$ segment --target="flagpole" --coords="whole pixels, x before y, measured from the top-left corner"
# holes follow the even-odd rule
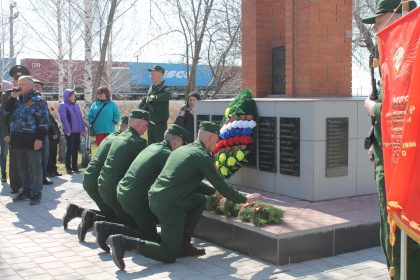
[[[407,234],[401,229],[401,235],[400,254],[400,280],[407,280]],[[406,0],[405,1],[401,0],[402,8],[402,16],[405,16],[409,11],[409,2],[410,1]]]

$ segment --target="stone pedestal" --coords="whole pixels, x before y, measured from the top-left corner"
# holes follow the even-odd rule
[[[373,163],[369,161],[367,152],[363,147],[364,140],[370,128],[370,119],[365,112],[362,99],[351,98],[256,98],[260,119],[257,128],[260,134],[255,156],[255,162],[248,167],[243,167],[230,179],[230,183],[242,186],[311,201],[330,199],[371,194],[376,192]],[[230,101],[226,100],[213,100],[197,102],[197,121],[208,119],[219,121]]]

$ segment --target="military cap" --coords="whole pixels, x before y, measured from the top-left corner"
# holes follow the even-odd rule
[[[218,134],[220,133],[220,126],[213,122],[208,121],[204,121],[200,123],[199,130],[202,131],[206,131],[211,133]]]
[[[180,126],[175,124],[173,124],[172,127],[168,128],[168,132],[173,135],[178,136],[182,138],[184,143],[187,141],[188,135],[189,134],[187,130]]]
[[[41,86],[45,86],[44,85],[41,81],[37,79],[33,79],[33,82],[36,84],[40,84]]]
[[[129,116],[126,115],[121,118],[121,123],[126,124],[128,124],[128,120]]]
[[[153,67],[148,69],[149,72],[156,71],[161,72],[163,74],[165,73],[165,69],[162,67],[158,65],[154,65]]]
[[[132,110],[129,117],[133,119],[142,119],[147,121],[151,124],[154,125],[155,123],[150,120],[150,117],[149,112],[141,109],[135,109],[133,110]]]
[[[21,65],[16,65],[12,67],[11,68],[9,71],[9,76],[14,78],[14,80],[16,80],[21,76],[23,76],[30,75],[30,74],[29,70],[25,67]]]
[[[362,20],[363,23],[368,24],[374,24],[376,21],[376,17],[387,13],[397,13],[401,14],[402,12],[402,5],[400,0],[380,0],[377,5],[375,11],[375,15],[371,17],[363,19]],[[415,1],[410,1],[409,4],[409,12],[417,7],[417,5]]]

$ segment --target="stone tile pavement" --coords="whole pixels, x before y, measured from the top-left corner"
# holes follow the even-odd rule
[[[102,279],[180,279],[184,280],[197,279],[203,280],[210,279],[347,279],[388,279],[383,256],[378,247],[332,257],[278,267],[201,240],[195,240],[196,246],[205,247],[207,254],[199,258],[183,258],[172,264],[165,264],[130,253],[126,254],[126,272],[118,271],[109,255],[97,248],[93,234],[88,232],[85,243],[79,243],[76,234],[78,219],[72,220],[67,231],[63,230],[61,218],[69,200],[84,207],[94,207],[89,197],[85,194],[81,185],[82,175],[70,176],[66,175],[54,180],[54,186],[45,186],[41,205],[29,206],[29,202],[11,203],[10,190],[6,183],[1,187],[0,196],[0,279]]]

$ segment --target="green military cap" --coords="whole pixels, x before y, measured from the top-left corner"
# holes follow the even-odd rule
[[[401,14],[402,12],[402,5],[400,0],[380,0],[377,5],[375,11],[375,15],[371,17],[363,19],[362,20],[363,23],[368,24],[374,24],[376,21],[376,17],[387,13],[397,13]],[[415,1],[410,1],[409,4],[409,12],[417,7],[417,5]]]
[[[175,124],[173,124],[172,127],[168,128],[168,131],[170,134],[178,136],[182,138],[184,143],[187,141],[187,138],[189,134],[187,130],[180,126]]]
[[[149,112],[141,109],[135,109],[133,110],[132,110],[129,117],[133,119],[142,119],[147,121],[151,124],[154,125],[155,123],[150,120],[150,116]]]
[[[36,84],[40,84],[43,88],[44,85],[41,81],[37,79],[33,79],[33,82]]]
[[[162,67],[158,65],[154,65],[152,68],[148,69],[149,72],[156,71],[161,72],[163,74],[165,73],[165,69]]]
[[[204,121],[200,123],[199,130],[201,131],[205,131],[210,132],[215,134],[219,134],[220,132],[220,126],[213,122],[208,121]]]
[[[16,65],[12,67],[11,68],[9,71],[9,76],[14,78],[14,80],[16,80],[21,76],[25,76],[30,75],[30,74],[29,70],[25,67],[21,65]]]
[[[126,124],[128,124],[128,120],[129,116],[126,115],[121,118],[121,123]]]

